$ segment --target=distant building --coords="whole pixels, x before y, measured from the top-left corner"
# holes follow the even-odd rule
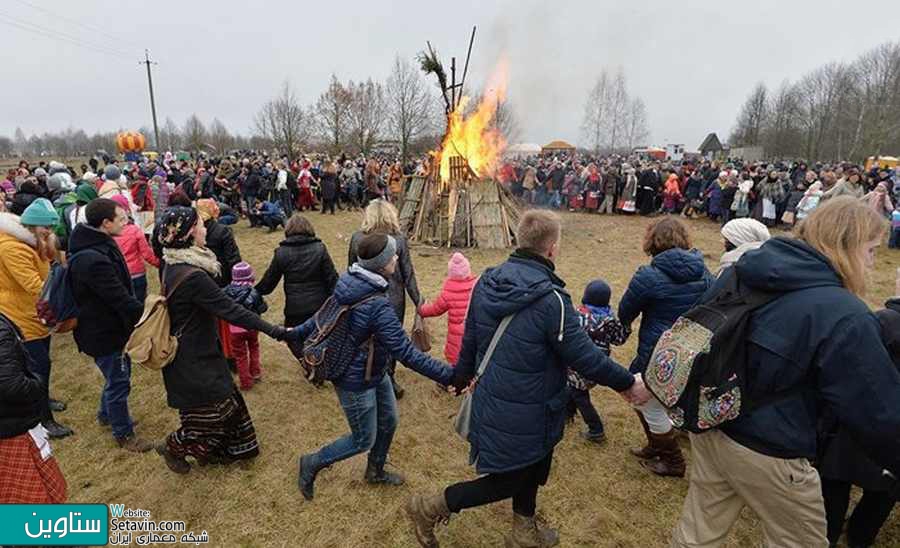
[[[707,136],[700,145],[698,149],[705,159],[709,160],[722,159],[725,149],[715,132],[714,132],[707,135]]]
[[[680,161],[683,159],[685,148],[684,144],[666,144],[666,159],[670,161]]]
[[[567,142],[560,140],[555,140],[541,148],[541,155],[552,155],[560,153],[571,153],[575,152],[575,147]]]

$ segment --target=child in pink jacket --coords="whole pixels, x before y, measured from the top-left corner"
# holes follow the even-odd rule
[[[160,263],[147,241],[143,231],[132,219],[119,235],[113,237],[116,243],[125,259],[132,281],[135,296],[142,304],[146,298],[147,288],[147,281],[144,261],[159,269]],[[130,215],[127,198],[117,193],[111,199],[121,206]]]
[[[457,252],[453,254],[448,264],[448,277],[445,281],[439,297],[432,303],[425,303],[419,306],[418,311],[422,317],[435,317],[449,312],[448,327],[445,349],[446,360],[453,366],[456,362],[460,352],[466,317],[470,298],[477,279],[471,272],[469,261],[463,254]]]

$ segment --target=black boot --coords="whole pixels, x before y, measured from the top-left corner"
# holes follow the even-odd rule
[[[365,473],[365,480],[370,484],[382,484],[394,486],[400,486],[405,483],[405,479],[402,475],[395,473],[384,471],[384,465],[377,465],[369,461]]]
[[[61,412],[66,410],[67,406],[64,402],[50,398],[49,401],[49,407],[51,411],[56,412]]]
[[[298,466],[298,486],[305,499],[309,501],[313,500],[314,496],[314,482],[319,471],[325,467],[320,467],[313,464],[313,454],[301,455]]]
[[[48,437],[52,439],[57,439],[66,437],[74,434],[73,430],[66,426],[60,424],[54,420],[51,415],[50,419],[42,420],[42,424],[48,433]]]

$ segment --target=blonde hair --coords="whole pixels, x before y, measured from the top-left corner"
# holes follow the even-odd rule
[[[397,209],[392,204],[385,200],[381,199],[377,199],[370,202],[364,212],[364,219],[361,228],[362,232],[368,234],[376,232],[392,235],[400,234],[400,227]]]
[[[561,221],[558,215],[550,211],[544,210],[529,210],[522,217],[516,231],[518,247],[528,249],[542,253],[546,253],[561,238]]]
[[[866,243],[882,238],[888,226],[887,221],[867,205],[852,197],[844,196],[831,199],[819,206],[805,219],[800,223],[796,231],[796,237],[811,246],[827,258],[838,275],[846,289],[858,296],[864,296],[866,289],[866,267],[861,256],[861,250]]]

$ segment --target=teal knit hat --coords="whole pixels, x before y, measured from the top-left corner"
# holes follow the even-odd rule
[[[21,225],[32,226],[52,227],[57,225],[59,221],[59,216],[50,201],[44,198],[37,198],[24,211],[20,218]]]

